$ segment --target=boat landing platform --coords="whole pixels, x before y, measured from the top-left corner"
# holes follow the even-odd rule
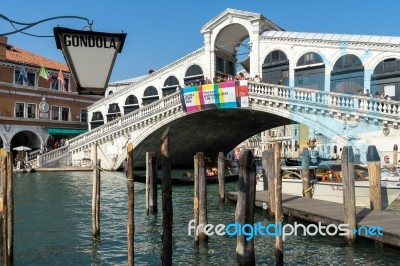
[[[321,222],[323,225],[334,224],[338,225],[344,223],[344,215],[343,204],[314,199],[310,199],[287,194],[282,194],[282,205],[283,213],[287,216],[297,218],[297,219],[313,223]],[[362,226],[369,227],[379,225],[383,230],[383,235],[369,236],[371,235],[366,236],[362,234],[359,236],[374,240],[378,242],[398,248],[400,248],[400,213],[395,213],[388,211],[377,211],[366,208],[362,208],[356,207],[356,216],[357,228]],[[256,191],[256,206],[261,208],[266,204],[268,196],[268,191]],[[237,201],[237,192],[228,192],[228,200]]]

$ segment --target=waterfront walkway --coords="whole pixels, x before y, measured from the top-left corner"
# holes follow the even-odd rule
[[[284,214],[305,221],[315,223],[321,222],[323,225],[344,223],[343,204],[314,199],[309,199],[297,196],[286,194],[282,194],[282,206]],[[393,213],[386,211],[376,211],[369,209],[356,207],[357,217],[357,228],[364,226],[368,227],[373,226],[379,226],[383,228],[383,236],[368,236],[360,235],[364,237],[386,244],[399,248],[400,248],[400,214]],[[256,191],[256,207],[263,207],[263,204],[267,202],[268,195],[268,191]],[[233,201],[237,201],[237,192],[228,192],[228,198]]]

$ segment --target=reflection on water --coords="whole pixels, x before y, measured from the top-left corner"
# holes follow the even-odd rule
[[[127,213],[127,190],[124,173],[110,173],[102,172],[101,183],[101,238],[99,242],[93,242],[91,237],[91,206],[92,174],[88,172],[66,173],[45,173],[15,174],[15,265],[126,265],[127,255],[126,227]],[[390,248],[378,249],[372,242],[361,240],[355,248],[345,246],[342,237],[318,237],[292,236],[284,242],[284,255],[285,263],[291,265],[330,265],[344,264],[375,265],[398,265],[398,256],[396,251]],[[187,236],[187,224],[193,217],[193,189],[189,187],[173,187],[174,222],[173,241],[173,265],[236,265],[236,238],[225,236],[210,237],[208,244],[199,247],[193,246],[193,237]],[[162,209],[159,205],[159,214],[147,216],[145,209],[145,189],[143,184],[135,183],[135,265],[160,265],[162,220]],[[208,207],[209,223],[214,224],[234,222],[235,203],[230,202],[219,204],[217,185],[208,185]],[[256,265],[274,265],[274,239],[270,237],[255,237]],[[265,221],[265,215],[257,208],[255,221]],[[228,192],[236,189],[236,183],[225,184]],[[161,196],[158,201],[161,205]]]

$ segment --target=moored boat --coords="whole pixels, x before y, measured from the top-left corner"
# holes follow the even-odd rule
[[[313,186],[312,193],[312,197],[316,199],[340,203],[343,203],[343,187],[342,183],[332,182],[316,182]],[[386,182],[382,181],[381,186],[381,190],[382,208],[386,208],[395,200],[400,196],[400,182]],[[361,207],[370,208],[370,190],[368,181],[355,181],[355,186],[356,206]],[[302,180],[296,179],[282,179],[282,193],[290,194],[292,195],[303,196],[302,192],[303,190]]]
[[[323,176],[314,175],[315,178],[312,183],[312,198],[322,200],[340,203],[343,203],[343,187],[341,180],[340,166],[336,165],[337,166],[330,166]],[[366,168],[362,166],[355,166],[355,175],[357,179],[355,182],[355,186],[356,206],[361,207],[370,208],[370,191],[368,178],[365,172]],[[282,193],[299,196],[303,196],[303,186],[300,174],[301,167],[291,166],[293,167],[283,167],[284,172],[282,182]],[[387,176],[386,179],[391,181],[385,181],[384,177],[382,177],[381,186],[381,192],[382,208],[385,209],[400,196],[400,179],[396,179],[393,175],[390,180]],[[262,180],[257,180],[257,190],[263,190],[263,185]],[[316,173],[321,168],[311,167]],[[289,176],[293,178],[284,178]]]

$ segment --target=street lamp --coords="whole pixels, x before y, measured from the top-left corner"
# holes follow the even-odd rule
[[[77,89],[79,94],[98,95],[104,95],[117,54],[121,52],[126,37],[126,33],[117,34],[91,31],[84,31],[58,27],[54,27],[54,32],[57,48],[62,50],[68,65],[77,84]]]

